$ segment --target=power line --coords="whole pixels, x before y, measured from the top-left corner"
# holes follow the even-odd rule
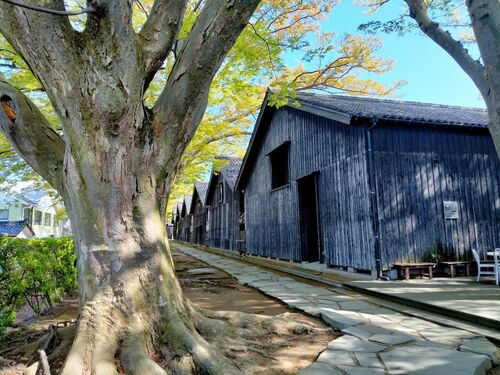
[[[95,9],[91,8],[92,7],[82,9],[77,11],[69,11],[57,10],[38,6],[30,4],[23,3],[16,0],[0,0],[1,1],[17,6],[28,9],[44,13],[62,16],[67,16],[78,15],[95,12]]]

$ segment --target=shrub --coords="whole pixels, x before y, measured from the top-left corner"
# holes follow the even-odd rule
[[[51,308],[54,302],[59,300],[63,295],[75,292],[77,287],[77,276],[75,264],[76,255],[73,240],[68,238],[19,239],[0,236],[0,336],[5,328],[15,320],[15,312],[27,302],[38,316],[44,307]]]

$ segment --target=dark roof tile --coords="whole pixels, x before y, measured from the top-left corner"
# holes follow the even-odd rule
[[[31,229],[25,220],[21,220],[23,221],[0,221],[0,235],[4,235],[13,236],[15,237],[19,235],[25,227],[28,227],[32,233]]]
[[[221,173],[231,188],[232,189],[234,190],[235,185],[242,163],[242,159],[238,158],[231,158],[228,164],[224,166],[221,170]]]
[[[186,214],[189,214],[191,207],[192,199],[192,195],[186,195],[184,196],[184,200],[186,207]]]
[[[203,205],[205,204],[206,194],[207,196],[208,187],[209,183],[207,182],[199,182],[195,184],[195,188],[198,193],[198,195]]]
[[[297,98],[298,102],[329,110],[337,111],[355,117],[376,117],[380,119],[430,123],[437,124],[461,126],[466,126],[487,127],[488,121],[488,115],[486,110],[480,108],[476,108],[434,104],[407,101],[391,100],[328,94],[318,94],[300,93]]]

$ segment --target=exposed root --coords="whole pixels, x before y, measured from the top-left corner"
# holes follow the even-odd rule
[[[196,329],[202,336],[206,337],[212,346],[217,348],[227,356],[232,358],[240,369],[240,373],[252,373],[258,370],[255,363],[250,363],[241,358],[234,356],[234,352],[240,352],[244,353],[253,352],[269,359],[275,360],[276,359],[265,354],[272,346],[260,338],[270,334],[281,336],[316,333],[321,332],[332,332],[329,328],[323,329],[299,322],[295,321],[286,313],[276,317],[272,316],[260,315],[230,311],[214,311],[203,309],[198,310],[190,307]]]
[[[133,318],[134,322],[128,329],[129,333],[126,334],[121,346],[120,362],[122,366],[128,374],[133,375],[151,374],[152,375],[167,375],[166,371],[150,357],[150,352],[152,352],[154,348],[147,348],[151,346],[147,334],[148,328],[137,318]]]
[[[170,324],[154,328],[144,319],[140,319],[135,316],[126,319],[119,315],[98,314],[90,316],[83,311],[79,326],[59,327],[37,337],[29,344],[12,350],[8,356],[12,359],[12,352],[16,351],[24,357],[30,355],[34,362],[25,370],[27,374],[46,373],[36,368],[42,367],[37,351],[43,348],[47,349],[47,358],[51,368],[60,368],[61,360],[66,354],[69,346],[73,342],[72,349],[66,359],[62,374],[117,374],[121,373],[153,375],[216,374],[248,374],[266,371],[260,364],[265,359],[280,365],[280,360],[272,355],[289,346],[290,336],[329,331],[292,319],[296,314],[283,314],[277,317],[229,311],[216,312],[203,309],[193,309],[187,301],[188,314],[181,320],[172,320]]]
[[[251,337],[254,337],[269,333],[273,333],[279,335],[312,333],[332,331],[328,328],[324,329],[319,329],[310,325],[297,322],[289,318],[288,312],[279,316],[270,316],[231,311],[213,311],[204,309],[200,309],[198,314],[195,309],[194,315],[196,318],[196,325],[198,330],[212,334],[216,334],[218,329],[225,323],[232,327],[242,330],[246,330],[250,333]]]
[[[195,308],[177,292],[168,288],[160,289],[159,298],[151,298],[150,292],[156,293],[155,288],[149,288],[149,278],[132,288],[130,283],[125,283],[128,295],[112,292],[98,294],[94,300],[87,302],[81,310],[78,326],[58,327],[57,334],[39,334],[33,337],[30,344],[19,349],[19,354],[31,356],[31,361],[23,360],[19,362],[30,365],[26,372],[35,374],[39,365],[38,350],[45,348],[51,368],[56,370],[62,367],[61,375],[91,374],[96,375],[130,374],[159,375],[210,374],[243,375],[257,372],[266,373],[269,367],[276,371],[282,367],[290,342],[297,340],[298,335],[304,336],[310,334],[331,332],[330,329],[317,328],[313,323],[301,321],[300,315],[287,313],[277,316],[270,316],[230,311],[215,311]],[[310,339],[301,338],[301,342],[311,342]],[[67,350],[72,342],[71,349],[66,357]],[[63,367],[61,361],[65,356],[66,360]],[[156,304],[149,303],[156,300]]]

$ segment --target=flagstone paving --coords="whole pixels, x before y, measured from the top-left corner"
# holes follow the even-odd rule
[[[484,374],[494,366],[499,365],[500,355],[498,348],[485,338],[470,332],[443,326],[417,318],[408,316],[380,306],[356,299],[353,295],[341,294],[331,289],[315,287],[255,266],[217,255],[208,253],[186,246],[175,244],[175,248],[205,262],[211,266],[220,268],[237,279],[241,284],[245,284],[282,301],[291,308],[295,308],[322,319],[333,328],[342,331],[344,336],[332,341],[314,363],[300,372],[301,375],[341,374],[345,375],[384,374],[437,374],[442,375],[453,374],[460,375],[471,374],[475,375]]]

